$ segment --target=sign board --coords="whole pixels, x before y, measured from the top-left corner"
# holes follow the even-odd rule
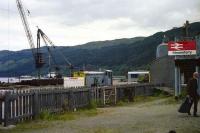
[[[84,71],[75,71],[77,72],[73,72],[73,77],[85,77]]]
[[[64,86],[65,88],[76,87],[81,87],[85,86],[85,81],[84,77],[64,77]]]
[[[168,42],[168,55],[196,55],[196,41],[180,41],[178,42]]]

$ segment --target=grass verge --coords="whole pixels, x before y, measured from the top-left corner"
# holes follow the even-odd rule
[[[180,102],[180,101],[175,100],[175,98],[167,93],[167,92],[161,90],[157,90],[157,89],[153,92],[155,93],[151,96],[135,96],[133,100],[133,102],[129,102],[128,99],[125,99],[117,102],[117,106],[124,106],[131,105],[135,105],[143,103],[150,102],[161,99],[166,99],[164,103],[163,101],[163,104],[176,104]]]
[[[78,119],[85,117],[92,117],[97,115],[101,113],[101,112],[96,109],[92,109],[85,108],[81,109],[80,109],[75,112],[66,112],[58,114],[52,114],[46,111],[42,112],[37,119],[37,120],[30,121],[26,121],[22,123],[17,124],[15,128],[11,129],[8,129],[4,130],[0,129],[0,133],[22,133],[26,131],[31,131],[39,129],[47,128],[51,126],[53,126],[54,122],[59,121],[68,121]]]

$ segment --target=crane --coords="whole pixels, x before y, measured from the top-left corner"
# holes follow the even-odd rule
[[[40,69],[44,66],[45,62],[44,61],[43,54],[40,49],[40,38],[42,37],[43,40],[48,49],[49,54],[53,59],[53,55],[49,48],[48,43],[54,48],[55,48],[55,46],[54,44],[42,30],[38,28],[37,35],[37,45],[36,49],[34,43],[33,38],[30,27],[29,26],[23,6],[21,0],[16,0],[17,5],[20,16],[22,21],[27,38],[32,52],[35,63],[36,70],[37,68],[38,70],[38,76],[40,79]],[[67,59],[61,51],[59,52],[62,57],[69,67],[70,71],[70,75],[72,75],[73,68],[74,68],[73,66]],[[57,68],[56,66],[56,70],[59,70],[58,66]],[[56,62],[54,58],[54,64]]]
[[[40,50],[40,43],[37,43],[37,47],[36,49],[34,43],[33,38],[30,27],[29,28],[29,24],[27,20],[26,16],[21,0],[16,0],[18,10],[22,21],[25,32],[30,46],[33,56],[35,62],[35,66],[37,70],[38,68],[38,76],[40,79],[40,70],[43,66],[45,63],[44,64],[43,54]]]
[[[54,63],[57,64],[55,59],[53,55],[51,50],[50,49],[49,45],[51,45],[55,50],[56,46],[54,44],[44,32],[38,27],[37,34],[37,45],[40,45],[40,39],[42,36],[43,41],[45,44],[47,48],[48,54],[49,52],[49,57],[50,57],[52,58]],[[63,58],[69,68],[70,72],[70,76],[72,76],[73,71],[74,67],[65,56],[62,52],[63,51],[58,51],[58,52]],[[59,68],[57,65],[56,68],[55,68],[58,73],[59,70]],[[59,75],[61,74],[57,73],[58,75],[59,78],[61,76]]]

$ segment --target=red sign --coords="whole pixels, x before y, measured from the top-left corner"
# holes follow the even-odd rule
[[[168,55],[196,55],[196,41],[180,41],[178,42],[168,42]]]

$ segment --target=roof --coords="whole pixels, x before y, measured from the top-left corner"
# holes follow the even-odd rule
[[[94,71],[84,71],[84,74],[104,74],[104,72]]]
[[[128,74],[149,74],[149,71],[130,71],[132,72],[128,72]]]
[[[104,71],[111,72],[112,72],[112,70],[106,70]]]
[[[112,72],[112,70],[106,70],[104,71],[84,71],[84,74],[104,74],[106,72]]]

